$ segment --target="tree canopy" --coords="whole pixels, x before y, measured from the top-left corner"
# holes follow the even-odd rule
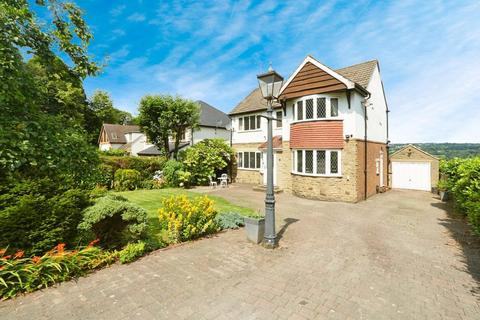
[[[190,128],[194,129],[198,127],[200,114],[199,105],[193,101],[176,96],[164,95],[147,95],[141,99],[139,107],[139,113],[138,120],[139,124],[148,137],[164,154],[168,155],[170,151],[169,148],[169,140],[172,139],[174,143],[173,155],[176,160],[178,157],[178,152],[181,136],[186,130]]]

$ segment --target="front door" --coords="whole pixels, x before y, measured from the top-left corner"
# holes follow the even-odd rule
[[[265,186],[267,183],[267,154],[266,152],[262,152],[262,164],[263,178],[263,182]],[[277,158],[277,154],[275,151],[274,153],[273,170],[273,174],[274,186],[278,185],[277,184],[277,175],[276,170],[277,172],[276,166]]]

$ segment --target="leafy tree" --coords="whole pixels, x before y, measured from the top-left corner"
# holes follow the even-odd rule
[[[173,154],[175,159],[177,159],[180,140],[183,133],[189,128],[194,128],[198,127],[199,121],[199,107],[197,103],[177,96],[175,97],[168,95],[147,95],[140,101],[138,121],[142,129],[150,140],[165,154],[169,154],[169,141],[171,138],[174,142],[174,147]]]
[[[232,175],[233,162],[235,158],[233,149],[222,140],[220,139],[206,139],[185,150],[183,157],[183,163],[186,170],[192,174],[193,183],[200,184],[200,185],[209,183],[209,177],[216,176],[218,173],[228,171]]]

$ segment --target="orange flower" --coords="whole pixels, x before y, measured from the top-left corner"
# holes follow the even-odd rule
[[[98,242],[99,243],[100,240],[98,239],[96,239],[92,241],[88,244],[87,248],[95,246]]]
[[[7,260],[5,259],[10,259],[11,257],[11,255],[8,255],[1,258],[3,259]]]
[[[36,264],[40,262],[41,260],[42,259],[38,256],[34,256],[33,258],[32,256],[32,260],[31,258],[32,262],[34,262]]]
[[[6,249],[0,249],[0,256],[4,256],[3,255],[6,251]]]
[[[14,255],[15,260],[16,259],[18,258],[22,258],[24,255],[24,251],[22,250],[17,251]]]
[[[56,247],[56,251],[61,254],[62,253],[64,252],[65,244],[66,243],[59,243]]]

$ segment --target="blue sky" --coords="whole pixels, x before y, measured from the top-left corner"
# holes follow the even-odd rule
[[[256,74],[266,70],[270,61],[276,70],[287,78],[296,68],[306,55],[310,54],[334,69],[372,59],[379,60],[390,110],[390,134],[392,142],[480,142],[480,1],[474,1],[260,1],[109,1],[77,0],[78,4],[85,10],[85,17],[95,35],[90,51],[97,61],[108,61],[101,76],[85,80],[88,95],[98,88],[110,91],[116,107],[135,113],[140,99],[143,95],[160,93],[179,94],[190,99],[201,99],[226,112],[230,110],[257,85]]]

